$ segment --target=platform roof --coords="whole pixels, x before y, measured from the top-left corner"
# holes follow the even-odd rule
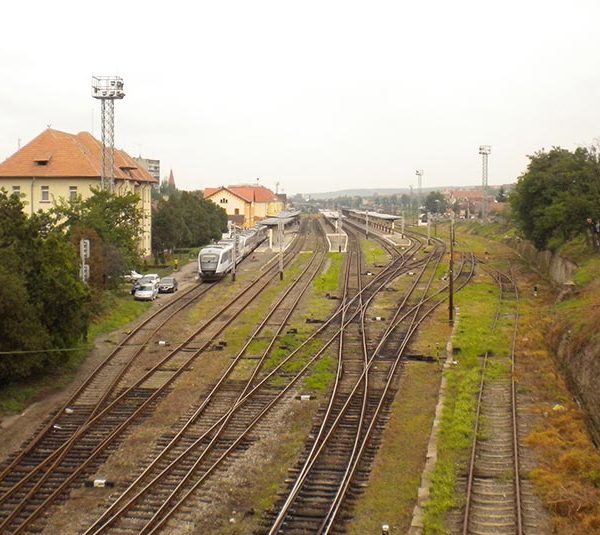
[[[386,220],[398,220],[402,218],[402,216],[398,215],[384,214],[376,212],[368,211],[369,218],[374,218]],[[354,213],[358,215],[362,215],[363,216],[367,214],[367,211],[353,210],[349,209],[345,209],[346,211]]]
[[[287,225],[293,221],[298,218],[301,212],[298,210],[294,211],[285,211],[281,212],[276,216],[267,218],[262,220],[258,222],[259,225],[270,226],[277,226],[281,221],[285,225]]]

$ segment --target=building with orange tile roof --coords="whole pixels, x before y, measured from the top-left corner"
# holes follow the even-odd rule
[[[10,193],[19,193],[28,213],[33,214],[39,210],[47,211],[61,198],[66,199],[78,197],[86,198],[92,195],[92,188],[100,188],[102,143],[87,132],[71,134],[49,128],[0,164],[0,187]],[[124,151],[115,149],[114,166],[115,190],[116,194],[137,193],[140,198],[140,205],[144,213],[143,234],[140,240],[140,249],[143,255],[151,254],[151,190],[157,180]]]
[[[232,185],[227,187],[222,186],[218,188],[205,188],[204,193],[204,198],[211,201],[224,209],[227,213],[228,219],[245,228],[251,228],[262,219],[278,215],[284,208],[284,204],[274,192],[264,186],[254,185]]]

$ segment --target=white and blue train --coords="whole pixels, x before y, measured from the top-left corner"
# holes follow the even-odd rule
[[[206,246],[199,251],[198,260],[199,275],[203,280],[212,281],[220,279],[230,272],[233,266],[234,252],[234,239],[232,233],[227,233],[218,243]],[[238,243],[236,259],[236,265],[266,239],[267,231],[265,226],[259,226],[248,230],[243,230],[238,233]]]

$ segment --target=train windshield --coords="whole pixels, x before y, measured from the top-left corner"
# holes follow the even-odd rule
[[[201,255],[200,260],[201,265],[211,265],[216,266],[216,265],[218,261],[218,255],[214,254],[205,254]]]

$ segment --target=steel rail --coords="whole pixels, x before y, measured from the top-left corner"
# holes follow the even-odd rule
[[[290,507],[297,497],[309,474],[331,438],[349,407],[352,400],[359,390],[368,379],[368,372],[375,356],[391,332],[391,329],[387,329],[379,343],[370,360],[368,360],[361,376],[357,379],[353,388],[348,396],[334,421],[329,426],[324,439],[321,443],[318,448],[313,447],[306,460],[295,482],[270,529],[269,535],[275,534],[282,526],[289,512]],[[357,431],[352,449],[352,455],[349,457],[344,476],[344,480],[348,474],[359,443],[359,432],[362,426],[357,427]],[[406,293],[403,304],[398,307],[396,313],[396,317],[409,297],[415,289],[420,279],[420,276],[415,278],[412,285]],[[324,430],[327,421],[329,417],[329,412],[323,418],[322,430]],[[363,405],[361,402],[361,421],[364,417]],[[363,398],[366,394],[366,389],[363,389]],[[420,273],[422,274],[426,268],[426,264]],[[417,307],[413,311],[417,313]]]
[[[392,368],[388,373],[388,378],[384,390],[379,397],[379,403],[375,411],[368,429],[362,440],[360,450],[354,459],[352,467],[329,510],[327,517],[322,523],[318,532],[320,534],[327,534],[333,529],[336,520],[352,480],[358,468],[358,466],[383,406],[384,401],[390,389],[397,366],[400,364],[401,358],[410,340],[422,322],[429,317],[432,312],[439,306],[446,301],[446,297],[433,303],[429,309],[419,318],[414,323],[409,329],[405,337],[403,342],[399,348],[394,362]],[[469,281],[472,276],[474,267],[474,261],[471,262],[471,271],[466,280],[457,290],[462,289]],[[430,297],[441,294],[444,290],[443,288]],[[460,268],[458,277],[462,271],[464,265],[464,261]],[[369,367],[373,361],[372,358]]]
[[[275,342],[279,337],[289,318],[311,282],[322,267],[325,255],[321,254],[316,263],[317,255],[313,256],[310,262],[303,271],[275,304],[241,349],[203,402],[190,417],[183,427],[163,449],[160,453],[129,486],[109,508],[86,530],[86,534],[95,531],[100,532],[112,523],[122,514],[155,483],[159,481],[173,466],[189,452],[193,450],[189,447],[173,461],[156,477],[115,512],[115,510],[128,495],[133,492],[139,484],[178,441],[206,407],[215,393],[244,355],[247,349],[267,323],[287,296],[300,282],[301,277],[308,271],[315,262],[317,267],[311,272],[308,282],[302,287],[301,292],[296,298],[277,329],[250,377],[248,378],[246,386],[238,397],[235,404],[246,394],[260,367],[270,352]],[[221,427],[213,438],[215,441],[226,422],[228,414],[222,415],[226,419],[218,422]],[[206,437],[209,431],[212,432],[213,428],[204,434],[202,438]],[[111,513],[111,517],[107,518]]]
[[[514,378],[515,372],[515,357],[519,318],[519,304],[518,287],[512,275],[508,275],[498,270],[487,268],[486,270],[499,286],[500,295],[492,326],[492,333],[496,330],[501,311],[505,301],[505,279],[512,285],[516,300],[512,335],[510,360],[511,360],[510,384],[511,398],[511,427],[512,443],[515,498],[515,509],[516,535],[523,535],[522,505],[521,500],[519,453],[518,435],[516,383]],[[481,411],[485,381],[485,374],[489,354],[487,350],[483,358],[480,374],[480,381],[473,436],[469,461],[467,477],[467,483],[462,530],[463,535],[469,535],[469,524],[473,494],[473,485],[478,442],[479,427],[481,419]]]
[[[0,482],[4,481],[7,475],[13,472],[14,468],[21,462],[26,455],[30,454],[33,450],[54,426],[69,407],[75,404],[77,400],[98,376],[101,371],[107,366],[131,338],[138,334],[148,323],[174,305],[178,303],[199,287],[195,286],[181,294],[145,319],[123,338],[111,352],[88,376],[85,380],[55,414],[26,446],[17,455],[11,462],[0,471]],[[163,323],[148,336],[147,340],[151,339],[156,333],[172,316],[209,291],[210,285],[190,301],[165,319]],[[116,384],[123,374],[119,374],[109,386],[105,394],[99,401],[97,406],[104,402]],[[7,498],[3,494],[0,498],[0,504]],[[96,413],[96,408],[87,419],[89,420]],[[140,353],[136,353],[131,358],[132,362]],[[143,346],[139,351],[143,351]]]
[[[246,433],[239,436],[239,437],[228,449],[208,470],[201,478],[167,514],[151,532],[159,529],[196,488],[200,485],[209,474],[219,465],[244,437]],[[318,358],[336,338],[335,334],[326,344],[302,369],[279,394],[256,418],[253,423],[247,427],[247,433],[257,423],[273,404],[284,395],[287,390],[291,387]],[[264,378],[259,384],[254,387],[252,391],[241,400],[232,410],[238,410],[249,398],[252,394],[280,369],[284,366],[286,362],[310,340],[307,340]],[[217,423],[196,441],[201,442],[203,438],[211,432],[219,422]],[[327,325],[325,325],[311,336],[313,337]],[[189,450],[197,444],[193,444],[187,449]],[[334,315],[330,321],[336,316]]]
[[[97,415],[81,427],[73,437],[54,453],[57,457],[50,469],[43,474],[41,479],[0,523],[0,530],[6,528],[25,506],[31,497],[49,477],[57,466],[66,456],[73,445],[80,436],[121,401],[132,391],[141,385],[156,371],[177,354],[201,332],[218,319],[222,313],[234,304],[243,295],[247,293],[256,286],[258,290],[257,295],[275,278],[278,272],[275,267],[268,272],[270,276],[264,275],[255,279],[221,310],[208,319],[200,328],[172,351],[133,385],[123,392]],[[64,488],[82,472],[100,452],[104,450],[118,435],[127,426],[161,394],[185,369],[193,360],[209,346],[212,341],[217,336],[235,319],[235,314],[205,344],[187,358],[186,363],[182,366],[158,389],[141,404],[136,410],[99,444],[92,451],[88,457],[81,465],[71,472],[68,476],[42,503],[38,508],[34,510],[16,530],[15,534],[19,532],[35,519],[48,504],[62,492]],[[293,253],[286,256],[288,264],[301,248],[295,247]],[[242,309],[249,305],[254,296]]]

